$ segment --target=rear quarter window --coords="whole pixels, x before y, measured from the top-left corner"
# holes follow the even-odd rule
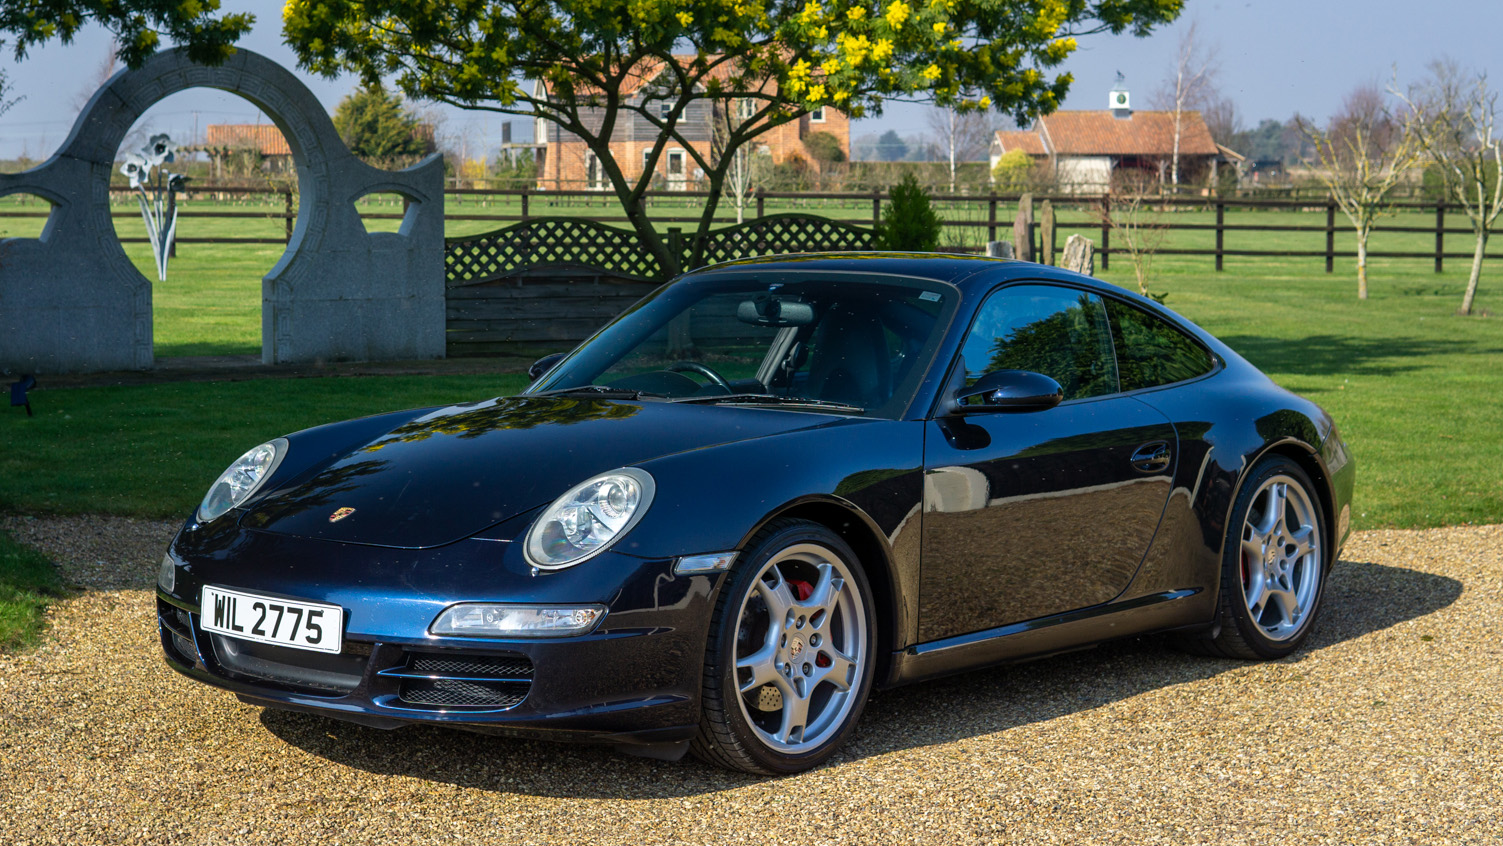
[[[1181,331],[1159,318],[1140,309],[1108,298],[1107,304],[1116,352],[1121,390],[1130,391],[1175,383],[1204,375],[1214,367],[1214,359],[1209,352]]]

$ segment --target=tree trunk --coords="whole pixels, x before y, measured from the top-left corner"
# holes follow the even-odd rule
[[[952,196],[956,190],[956,129],[957,117],[955,112],[952,108],[949,117],[950,121],[949,144],[949,189]]]
[[[1465,316],[1471,314],[1479,279],[1489,233],[1488,228],[1484,226],[1478,229],[1476,245],[1467,287],[1458,314]]]
[[[1360,228],[1357,233],[1357,262],[1358,284],[1358,298],[1365,301],[1369,298],[1367,271],[1367,251],[1369,231]]]
[[[1171,175],[1172,185],[1177,187],[1179,183],[1180,144],[1182,127],[1181,112],[1177,105],[1174,122]]]

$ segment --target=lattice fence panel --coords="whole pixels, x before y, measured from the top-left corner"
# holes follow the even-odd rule
[[[662,267],[633,232],[578,218],[555,217],[534,219],[476,236],[452,239],[446,242],[445,264],[449,286],[469,285],[551,267],[630,279],[655,280],[663,278]],[[703,260],[705,264],[762,255],[875,249],[875,233],[871,229],[818,217],[788,213],[771,215],[706,233]],[[687,264],[691,253],[687,239],[682,244],[682,260]]]
[[[447,240],[445,254],[446,275],[449,286],[473,284],[547,266],[588,267],[604,275],[651,280],[662,277],[662,269],[657,259],[639,241],[635,233],[584,219],[555,217],[533,219],[481,235]]]
[[[824,218],[791,213],[767,216],[707,233],[703,259],[706,264],[753,256],[792,253],[871,250],[876,247],[875,232],[870,229]]]

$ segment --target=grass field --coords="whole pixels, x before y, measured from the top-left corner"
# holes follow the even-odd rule
[[[180,245],[165,282],[153,282],[154,342],[157,357],[209,355],[255,355],[261,352],[261,279],[284,253],[281,244]],[[1301,288],[1345,284],[1355,291],[1353,259],[1339,258],[1336,274],[1326,275],[1321,257],[1265,258],[1228,256],[1225,271],[1217,274],[1209,257],[1164,255],[1155,258],[1153,291],[1194,284],[1194,278],[1256,284],[1259,278],[1305,282]],[[179,237],[283,238],[282,202],[253,200],[222,202],[196,200],[183,203]],[[1447,259],[1445,274],[1437,276],[1429,259],[1376,259],[1373,266],[1375,298],[1411,290],[1447,288],[1467,273],[1468,259]],[[450,237],[487,231],[507,223],[494,220],[460,220],[458,216],[519,214],[517,198],[446,197],[447,233]],[[1225,234],[1226,249],[1283,250],[1324,250],[1325,232],[1232,232]],[[868,225],[871,214],[870,201],[769,200],[767,213],[802,210]],[[612,196],[593,197],[533,198],[529,211],[535,215],[619,215]],[[1230,210],[1225,218],[1228,225],[1284,225],[1324,227],[1324,212]],[[1379,231],[1371,244],[1375,251],[1416,252],[1434,250],[1434,234]],[[378,196],[359,204],[369,230],[394,232],[400,221],[379,216],[401,214],[400,202]],[[1087,211],[1061,207],[1058,243],[1077,231],[1100,244],[1100,225]],[[116,229],[123,238],[145,238],[145,231],[133,201],[116,202]],[[1211,249],[1215,232],[1175,230],[1168,234],[1164,249]],[[0,237],[35,237],[44,225],[41,218],[0,217]],[[945,219],[979,222],[987,218],[985,203],[944,203],[939,208]],[[988,236],[985,228],[951,226],[945,231],[944,245],[980,247]],[[658,215],[687,216],[696,213],[695,201],[667,198],[654,201]],[[1434,212],[1408,212],[1384,220],[1387,226],[1434,226]],[[125,249],[144,275],[156,279],[147,244],[125,244]],[[1214,212],[1182,210],[1164,215],[1173,224],[1212,224]],[[1128,257],[1116,255],[1105,277],[1128,285],[1132,277]],[[39,201],[13,197],[0,198],[0,211],[40,210]],[[212,210],[265,213],[265,219],[193,217]],[[1009,238],[1014,207],[999,203],[999,237]],[[1355,250],[1353,236],[1338,216],[1337,251]],[[1470,251],[1470,235],[1447,235],[1447,251]],[[734,211],[724,202],[719,209],[726,225],[734,222]],[[1464,227],[1463,218],[1454,214],[1447,219],[1450,226]],[[1503,260],[1494,260],[1490,267],[1503,269]],[[1488,280],[1484,277],[1483,300],[1487,299]]]
[[[1503,520],[1503,326],[1496,317],[1456,318],[1468,262],[1450,259],[1441,275],[1424,259],[1376,259],[1370,268],[1372,299],[1358,302],[1350,259],[1338,260],[1338,273],[1324,274],[1322,258],[1227,258],[1225,272],[1215,273],[1210,257],[1162,255],[1155,262],[1152,290],[1169,295],[1168,305],[1217,334],[1284,385],[1321,403],[1336,416],[1361,465],[1357,527],[1414,527]],[[0,440],[17,448],[0,451],[0,508],[30,511],[107,511],[132,514],[183,514],[223,465],[253,443],[302,426],[381,410],[493,395],[516,389],[479,376],[418,379],[328,379],[41,392],[38,419],[7,415],[0,424]],[[155,285],[157,355],[256,354],[260,347],[260,279],[282,252],[277,245],[190,245],[182,245],[166,282]],[[182,234],[276,237],[283,222],[202,218],[183,224]],[[1227,248],[1321,249],[1324,233],[1228,233]],[[1476,308],[1485,313],[1503,308],[1503,260],[1486,265]],[[1244,211],[1228,213],[1228,222],[1323,224],[1324,214]],[[1378,233],[1375,250],[1433,249],[1433,234]],[[1181,248],[1213,244],[1212,232],[1174,232],[1165,246]],[[1103,278],[1133,288],[1130,264],[1120,256]],[[22,235],[33,219],[0,218],[5,234]],[[1434,221],[1432,213],[1401,216],[1394,223],[1420,226]],[[452,224],[450,233],[494,228],[492,223],[471,221]],[[141,234],[139,219],[120,218],[121,233]],[[1180,212],[1175,219],[1209,223],[1209,212]],[[150,266],[144,245],[128,246],[143,270]],[[830,212],[857,218],[871,210],[849,205]],[[486,208],[450,198],[450,213]],[[1065,214],[1065,227],[1091,223],[1080,214]],[[572,202],[558,211],[591,212],[599,208]],[[372,204],[367,211],[395,214],[397,207]],[[1337,249],[1350,249],[1351,235],[1339,232]],[[369,226],[391,228],[397,221],[371,220]],[[1452,235],[1451,248],[1463,249],[1465,238]]]
[[[14,541],[6,532],[0,532],[0,654],[15,647],[28,646],[35,642],[42,628],[43,616],[48,605],[67,593],[55,568],[43,555]]]

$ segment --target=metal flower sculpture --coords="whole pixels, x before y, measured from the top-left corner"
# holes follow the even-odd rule
[[[188,177],[167,171],[164,166],[174,161],[176,147],[165,133],[152,136],[146,146],[138,153],[134,152],[125,154],[120,169],[129,179],[131,188],[135,190],[151,244],[159,281],[165,281],[168,263],[174,241],[177,218],[176,193],[183,189]]]

